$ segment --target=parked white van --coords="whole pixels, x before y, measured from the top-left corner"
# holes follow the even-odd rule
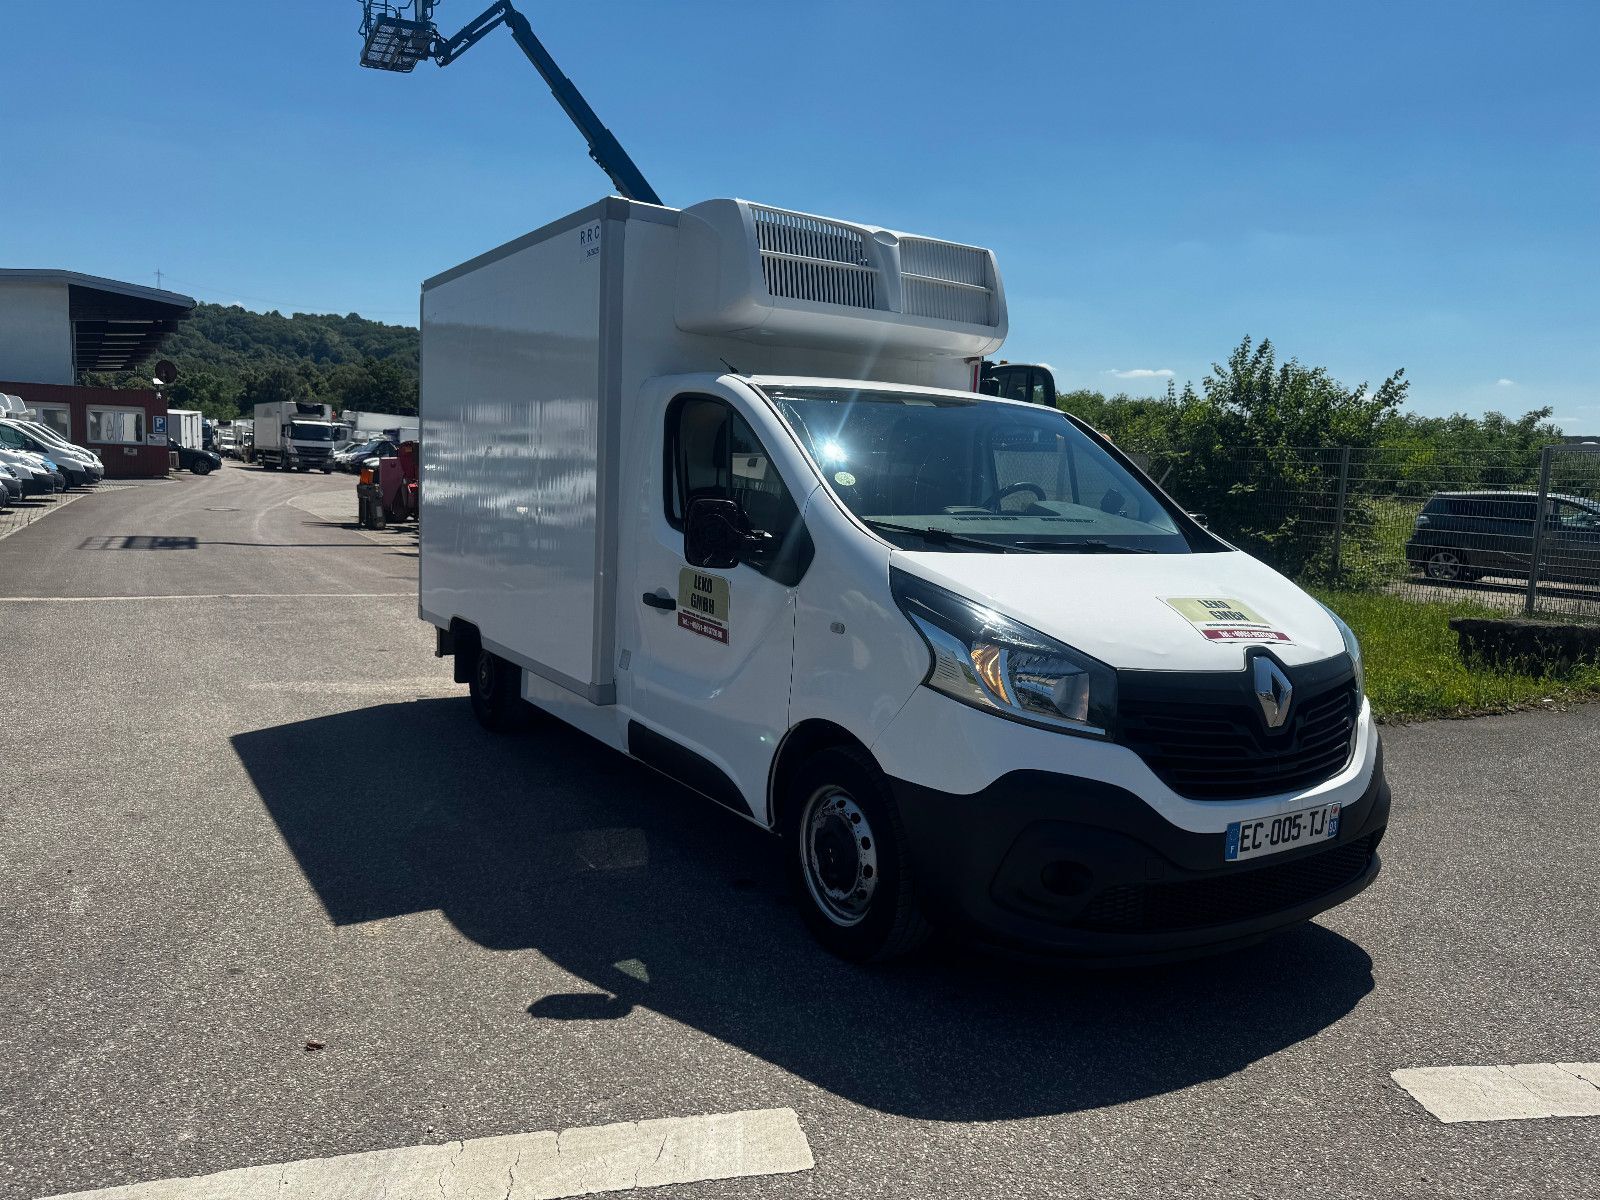
[[[1004,289],[990,251],[731,199],[674,210],[610,198],[424,283],[420,607],[485,726],[511,728],[525,700],[779,835],[809,927],[834,952],[860,961],[894,956],[937,927],[1005,945],[1100,960],[1149,960],[1244,944],[1342,902],[1374,879],[1390,801],[1355,637],[1332,613],[1283,577],[1209,533],[1094,430],[1052,408],[977,393],[983,361],[1006,336]]]

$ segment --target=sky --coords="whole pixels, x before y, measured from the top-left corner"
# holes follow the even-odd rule
[[[1001,357],[1052,364],[1060,386],[1149,394],[1201,377],[1247,334],[1353,385],[1406,368],[1415,413],[1553,410],[1569,433],[1600,433],[1600,2],[1101,0],[1092,2],[526,0],[535,30],[669,205],[730,195],[994,248],[1006,285],[1012,331]],[[63,268],[153,285],[258,310],[350,312],[415,325],[420,280],[597,199],[610,185],[507,31],[498,31],[445,70],[424,63],[411,75],[359,70],[359,0],[13,0],[5,9],[10,45],[0,99],[0,266]],[[447,34],[470,21],[488,0],[441,0],[435,18]]]

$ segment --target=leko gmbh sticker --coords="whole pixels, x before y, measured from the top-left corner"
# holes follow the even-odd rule
[[[1288,634],[1276,628],[1252,608],[1240,601],[1230,598],[1164,598],[1164,602],[1190,623],[1207,640],[1223,642],[1263,642],[1286,643],[1292,640]]]

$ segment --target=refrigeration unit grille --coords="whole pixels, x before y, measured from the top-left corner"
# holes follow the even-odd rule
[[[867,309],[879,309],[878,270],[868,262],[865,239],[861,231],[821,219],[759,206],[751,206],[762,264],[763,279],[772,296]]]
[[[993,289],[988,255],[983,250],[924,238],[902,237],[899,243],[905,313],[910,315],[973,324],[992,324]]]

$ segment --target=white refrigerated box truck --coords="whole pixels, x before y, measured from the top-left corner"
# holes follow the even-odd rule
[[[342,426],[335,421],[332,405],[310,401],[260,402],[254,406],[251,428],[253,436],[251,460],[268,469],[308,471],[315,468],[329,474],[332,470],[331,454],[334,442]]]
[[[611,197],[426,281],[422,289],[420,607],[485,726],[508,729],[530,703],[787,839],[786,862],[809,927],[833,951],[862,961],[901,953],[938,925],[997,942],[1095,959],[1154,959],[1244,944],[1338,903],[1371,883],[1390,804],[1354,637],[1332,613],[1284,578],[1210,534],[1095,431],[1051,407],[976,394],[985,362],[1006,337],[1008,310],[989,250],[734,199],[678,210]]]

